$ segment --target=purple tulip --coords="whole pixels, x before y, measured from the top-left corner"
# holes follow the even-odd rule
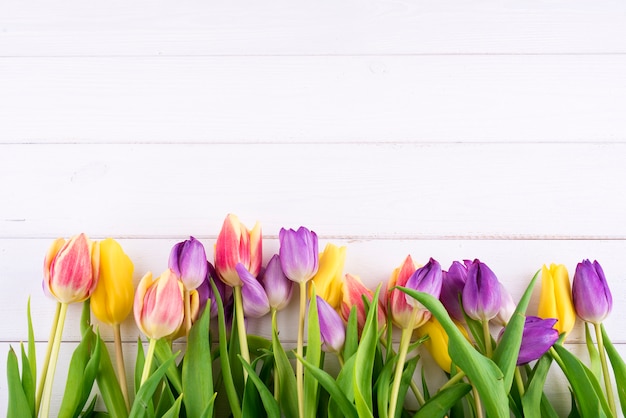
[[[406,283],[406,288],[412,289],[429,294],[438,299],[440,297],[442,286],[442,272],[440,264],[431,257],[429,262],[422,267],[417,269],[409,278]],[[406,302],[416,310],[416,321],[414,324],[415,328],[420,326],[430,319],[431,313],[422,305],[417,300],[406,294]]]
[[[452,318],[460,322],[464,322],[465,321],[460,302],[460,296],[462,293],[467,277],[467,265],[472,262],[467,261],[463,264],[457,261],[454,261],[447,272],[443,270],[442,275],[443,276],[440,300]]]
[[[552,347],[559,337],[558,331],[553,328],[557,321],[555,318],[544,319],[533,316],[527,316],[525,322],[519,354],[518,353],[517,366],[522,365],[538,359]],[[500,338],[504,331],[504,327],[500,333]]]
[[[296,231],[292,229],[287,230],[282,228],[279,234],[280,247],[279,252],[282,269],[284,273],[290,280],[300,283],[310,280],[316,273],[318,269],[318,260],[319,256],[318,249],[318,239],[316,234],[304,227],[301,227]]]
[[[463,289],[462,296],[463,307],[468,316],[473,319],[482,321],[489,320],[495,317],[501,308],[501,291],[500,284],[496,276],[487,265],[476,259],[468,266],[468,273],[466,283]]]
[[[271,308],[279,310],[287,306],[291,298],[293,289],[294,282],[288,279],[285,275],[282,269],[279,255],[275,254],[268,263],[261,281],[267,295],[269,302]]]
[[[329,352],[334,352],[339,353],[343,347],[345,340],[345,327],[344,323],[335,309],[322,298],[320,296],[316,296],[318,315],[322,345],[322,350]]]
[[[573,280],[572,289],[572,294],[573,302],[577,315],[585,321],[597,324],[601,323],[610,313],[612,309],[612,296],[607,284],[605,276],[600,264],[595,260],[592,264],[589,260],[585,260],[577,265]]]
[[[192,290],[197,288],[205,280],[207,273],[207,259],[205,250],[203,244],[191,236],[190,239],[177,243],[171,250],[168,266],[180,279],[187,290]]]
[[[211,263],[207,262],[207,274],[205,280],[195,289],[198,293],[199,307],[199,312],[198,316],[201,316],[209,299],[211,300],[210,307],[211,311],[210,315],[212,319],[218,315],[218,309],[216,299],[217,296],[224,300],[225,290],[225,284],[220,280],[218,278],[216,271]],[[210,278],[213,278],[219,293],[219,295],[214,295],[210,282]]]
[[[236,265],[236,270],[242,282],[242,297],[244,314],[249,317],[260,318],[269,312],[270,307],[267,295],[265,291],[259,282],[245,267],[241,262]]]

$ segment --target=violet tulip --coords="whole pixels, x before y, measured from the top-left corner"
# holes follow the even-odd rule
[[[343,321],[335,309],[322,298],[320,296],[316,296],[317,307],[322,345],[323,351],[340,353],[345,342],[345,326]]]
[[[207,257],[203,244],[191,235],[190,239],[177,243],[171,250],[168,266],[179,278],[182,282],[186,290],[192,290],[197,288],[205,280],[207,273]]]
[[[592,264],[589,260],[585,260],[577,265],[573,280],[572,289],[573,302],[577,315],[585,321],[595,324],[601,323],[610,313],[612,309],[612,296],[607,284],[605,276],[600,264],[595,260]]]
[[[236,269],[242,283],[241,289],[244,314],[249,317],[259,318],[268,313],[270,309],[270,305],[265,291],[259,282],[245,267],[242,263],[238,263]]]
[[[554,327],[558,319],[552,318],[544,319],[533,316],[526,316],[520,348],[517,361],[517,366],[522,365],[538,359],[552,347],[559,337],[559,332]],[[502,336],[504,328],[499,335]]]
[[[257,222],[252,230],[248,230],[239,220],[236,215],[230,214],[226,217],[217,239],[215,246],[215,267],[221,279],[228,285],[232,287],[242,285],[236,270],[237,263],[242,263],[249,272],[255,277],[260,273],[262,257],[262,237],[260,224]]]
[[[440,264],[431,257],[427,264],[422,267],[417,269],[411,276],[406,283],[406,287],[420,292],[427,293],[438,299],[440,296],[442,284],[442,270]],[[414,323],[414,327],[418,327],[430,319],[431,313],[422,305],[416,300],[409,295],[405,295],[407,303],[412,306],[414,310],[417,310]]]
[[[280,248],[279,252],[281,264],[284,273],[292,281],[300,283],[309,281],[317,272],[319,260],[318,247],[318,239],[316,233],[304,227],[301,227],[297,230],[282,228],[279,233]]]
[[[454,261],[447,271],[442,272],[443,277],[440,298],[440,300],[451,317],[456,320],[461,322],[465,322],[465,320],[462,309],[460,299],[467,277],[467,267],[471,262],[466,259],[465,263]]]
[[[501,307],[501,289],[500,284],[496,276],[488,266],[476,259],[468,266],[468,273],[466,283],[463,289],[462,296],[463,307],[470,318],[481,321],[493,319],[497,314]]]
[[[265,271],[262,276],[261,281],[266,293],[271,308],[277,310],[283,309],[290,301],[293,291],[294,282],[287,278],[282,269],[279,255],[275,254],[270,260],[267,265]]]

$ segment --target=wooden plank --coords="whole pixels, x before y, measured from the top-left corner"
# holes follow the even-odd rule
[[[276,236],[281,227],[307,224],[325,237],[428,239],[432,238],[529,239],[622,239],[626,238],[625,205],[622,186],[626,177],[626,144],[324,144],[254,144],[158,145],[154,144],[24,145],[0,145],[0,195],[5,197],[0,208],[0,238],[44,237],[49,238],[84,231],[94,236],[143,237],[176,237],[187,233],[215,238],[226,214],[233,211],[250,223],[258,219],[264,223],[266,235]]]
[[[626,325],[622,319],[626,311],[626,281],[622,280],[624,268],[620,255],[626,251],[626,241],[539,240],[357,240],[321,239],[320,251],[327,242],[347,246],[347,257],[344,272],[357,275],[371,288],[387,281],[393,269],[399,266],[408,253],[418,262],[423,264],[432,256],[440,262],[445,270],[455,260],[479,258],[488,264],[505,285],[516,301],[520,298],[533,275],[545,263],[561,263],[566,265],[572,279],[577,263],[584,259],[596,259],[602,264],[614,298],[614,310],[606,322],[607,330],[616,343],[626,343]],[[42,260],[52,240],[40,239],[0,239],[0,317],[13,319],[4,323],[0,341],[15,343],[26,339],[26,301],[31,296],[32,312],[36,340],[43,342],[47,341],[56,302],[45,296],[41,290]],[[166,268],[170,248],[185,236],[175,239],[119,239],[120,243],[136,265],[134,277],[136,284],[147,270],[159,275]],[[286,311],[279,314],[279,325],[283,331],[284,342],[294,343],[297,326],[297,300],[293,300]],[[81,306],[71,305],[64,333],[64,341],[80,341],[79,322]],[[250,332],[266,337],[271,337],[271,325],[267,317],[259,320],[249,320]],[[124,323],[122,329],[123,338],[128,342],[134,342],[140,334],[131,315]],[[279,249],[277,239],[264,239],[265,263]],[[572,343],[584,342],[584,330],[580,323],[567,340]],[[537,286],[528,313],[536,313],[539,291]],[[112,340],[112,331],[103,324],[100,331],[106,340]],[[214,239],[201,239],[213,260],[212,248]]]
[[[623,2],[612,0],[576,0],[565,2],[539,2],[517,5],[491,0],[463,3],[451,1],[370,1],[366,2],[323,0],[313,3],[297,3],[281,0],[260,4],[251,0],[211,3],[193,0],[183,2],[112,1],[100,5],[86,4],[77,0],[63,0],[48,4],[32,1],[6,0],[0,6],[0,56],[132,56],[137,55],[162,56],[185,55],[325,55],[386,54],[478,54],[595,53],[626,53],[626,29],[622,23],[626,7]]]
[[[225,143],[362,142],[626,142],[626,55],[606,56],[488,56],[245,57],[91,58],[0,58],[0,117],[2,121],[0,143],[149,142]]]

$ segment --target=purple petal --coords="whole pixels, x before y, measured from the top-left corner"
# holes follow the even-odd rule
[[[605,276],[600,264],[595,260],[593,264],[589,260],[585,260],[577,265],[572,286],[572,296],[575,309],[579,317],[585,321],[593,323],[600,323],[609,315],[612,309],[612,296],[607,284]]]
[[[340,316],[324,299],[319,296],[316,296],[318,315],[322,345],[323,351],[336,352],[340,352],[345,342],[345,326]]]
[[[268,299],[264,289],[254,276],[248,271],[242,263],[238,263],[236,266],[236,270],[242,282],[242,294],[244,314],[249,317],[260,318],[269,312],[270,308]]]
[[[289,302],[293,292],[294,282],[287,278],[282,269],[280,258],[278,254],[275,254],[268,263],[262,279],[262,283],[268,298],[270,306],[278,310],[284,308]]]
[[[477,259],[472,262],[468,269],[467,279],[462,294],[462,303],[467,315],[476,320],[489,320],[495,317],[500,309],[501,305],[501,297],[500,284],[494,273],[483,263]]]
[[[191,236],[190,239],[177,244],[173,247],[170,256],[169,263],[170,267],[181,280],[187,290],[192,290],[197,288],[205,280],[207,272],[207,259],[205,250],[203,244]]]
[[[443,278],[440,264],[431,257],[428,263],[415,271],[407,281],[406,287],[412,289],[429,294],[438,299],[440,297]],[[417,307],[422,306],[414,299],[407,295],[406,298],[407,303],[412,306]]]
[[[555,318],[543,319],[537,317],[527,316],[523,332],[519,355],[518,356],[517,365],[522,365],[539,358],[552,347],[559,337],[559,332],[553,328],[557,321]]]
[[[304,227],[300,227],[296,232],[292,229],[287,230],[282,228],[279,234],[280,246],[279,252],[281,264],[283,271],[288,278],[296,282],[305,282],[312,278],[318,270],[318,241],[316,233]]]
[[[440,299],[450,316],[458,321],[464,322],[464,318],[460,303],[460,296],[462,293],[467,277],[467,266],[457,261],[454,261],[447,272],[442,272],[442,285]]]

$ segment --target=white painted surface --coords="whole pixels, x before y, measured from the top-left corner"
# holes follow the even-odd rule
[[[424,263],[430,255],[447,265],[453,260],[478,257],[489,264],[517,299],[531,276],[544,263],[561,262],[572,271],[582,258],[598,259],[605,268],[616,303],[606,328],[626,353],[626,269],[621,261],[626,251],[626,27],[624,2],[583,0],[522,4],[488,0],[464,3],[322,1],[313,3],[236,1],[210,5],[205,2],[89,2],[64,0],[52,3],[6,0],[0,5],[0,318],[0,351],[26,338],[25,311],[27,297],[32,295],[36,336],[43,351],[55,303],[41,295],[41,262],[51,239],[84,231],[94,238],[117,237],[135,262],[137,282],[145,271],[162,272],[172,245],[192,233],[211,248],[226,213],[235,212],[248,224],[260,219],[267,237],[265,259],[276,250],[278,228],[305,225],[317,231],[323,241],[349,245],[346,271],[360,275],[370,286],[384,280],[408,252]],[[78,334],[78,306],[68,321],[60,361],[67,363]],[[550,388],[564,413],[569,401],[566,383],[556,375]],[[138,331],[129,319],[123,329],[128,351],[133,352]],[[0,410],[6,410],[5,361],[0,362]],[[582,333],[579,325],[570,338],[570,348],[581,354]],[[251,323],[256,332],[267,336],[267,322]],[[284,314],[284,330],[296,328]]]

